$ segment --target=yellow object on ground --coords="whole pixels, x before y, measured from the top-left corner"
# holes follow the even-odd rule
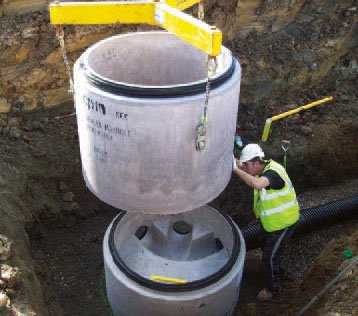
[[[172,278],[162,276],[152,275],[151,278],[151,280],[157,281],[161,281],[169,283],[186,284],[187,282],[187,280]]]
[[[305,105],[289,111],[280,114],[267,119],[265,123],[264,129],[261,141],[266,142],[268,138],[270,130],[271,124],[272,122],[286,117],[290,115],[295,114],[303,110],[305,110],[326,102],[334,100],[332,96],[325,98]]]
[[[222,34],[220,30],[201,21],[187,14],[180,11],[193,5],[201,1],[196,0],[186,1],[178,1],[167,1],[173,6],[160,2],[135,1],[129,2],[119,1],[103,2],[105,1],[91,2],[57,2],[51,3],[49,7],[51,23],[56,25],[71,24],[114,24],[118,23],[125,24],[137,24],[144,23],[152,25],[157,25],[174,34],[185,41],[205,52],[211,56],[217,56],[221,53]]]

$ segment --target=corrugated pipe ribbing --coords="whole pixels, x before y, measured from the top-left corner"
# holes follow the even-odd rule
[[[296,233],[301,233],[310,231],[316,228],[321,228],[325,226],[331,225],[339,221],[347,219],[358,219],[358,195],[350,197],[327,203],[310,208],[301,210],[300,213],[300,218],[296,229]],[[257,222],[257,224],[247,226],[241,230],[243,234],[247,248],[247,250],[251,250],[260,246],[260,242],[265,233],[261,224]]]

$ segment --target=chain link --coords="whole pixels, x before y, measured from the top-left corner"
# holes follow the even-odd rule
[[[199,20],[203,20],[205,16],[204,7],[203,1],[201,1],[199,2],[198,13],[198,18]]]
[[[208,73],[206,87],[205,98],[203,114],[201,120],[202,124],[206,124],[207,120],[207,111],[209,100],[210,95],[211,81],[211,77],[209,73],[208,71]]]
[[[56,28],[56,37],[58,38],[62,53],[64,64],[66,69],[67,75],[69,82],[70,86],[69,93],[73,95],[74,95],[74,87],[71,70],[69,63],[65,46],[64,34],[64,30],[62,25],[57,25]]]
[[[206,64],[207,74],[207,78],[205,96],[204,108],[203,113],[200,118],[200,122],[197,128],[196,143],[196,149],[200,151],[204,150],[206,145],[207,127],[207,123],[208,119],[207,114],[209,100],[210,96],[211,82],[211,78],[212,76],[215,72],[217,68],[217,62],[216,57],[208,56],[208,59]]]
[[[206,124],[207,120],[207,110],[210,96],[211,82],[211,77],[216,71],[218,66],[216,57],[208,56],[207,65],[206,63],[207,73],[207,79],[205,97],[204,108],[202,120],[201,120],[203,124]]]

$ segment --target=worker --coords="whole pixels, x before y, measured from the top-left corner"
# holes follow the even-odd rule
[[[272,160],[264,160],[265,155],[259,144],[248,144],[243,148],[239,161],[233,156],[233,171],[245,184],[254,189],[254,213],[257,219],[259,219],[265,232],[264,240],[264,244],[262,248],[262,258],[266,287],[258,293],[257,299],[261,301],[270,301],[276,293],[280,291],[280,271],[282,263],[282,255],[284,247],[294,230],[299,218],[299,206],[296,198],[296,194],[292,184],[284,168],[278,163]]]

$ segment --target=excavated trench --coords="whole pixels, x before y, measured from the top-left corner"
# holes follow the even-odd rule
[[[85,187],[81,172],[76,121],[74,116],[61,119],[54,119],[60,115],[74,112],[72,104],[64,104],[72,98],[67,94],[66,75],[52,26],[48,22],[48,16],[43,12],[7,16],[6,6],[16,7],[16,3],[25,1],[0,1],[1,20],[0,49],[0,261],[1,268],[0,289],[0,315],[110,315],[104,288],[102,249],[102,241],[105,230],[118,211],[101,202]],[[265,118],[330,95],[334,96],[334,102],[295,115],[272,125],[269,142],[263,146],[270,157],[282,162],[281,140],[292,141],[288,156],[288,171],[297,189],[301,206],[307,208],[358,193],[357,169],[358,146],[356,141],[357,117],[357,35],[356,19],[357,9],[355,1],[231,1],[221,2],[206,0],[207,21],[223,30],[225,44],[238,58],[243,69],[239,115],[237,119],[237,132],[248,142],[260,140]],[[292,238],[292,245],[285,256],[292,262],[293,281],[285,280],[282,292],[269,304],[255,303],[255,295],[262,286],[262,277],[260,267],[260,250],[250,251],[247,255],[237,315],[293,315],[341,270],[348,260],[342,256],[342,250],[350,248],[356,256],[358,249],[357,220],[352,220]],[[254,218],[251,211],[251,191],[236,178],[232,177],[228,186],[214,202],[229,214],[241,228],[245,226]],[[354,292],[358,284],[356,268],[347,278],[336,286],[329,295],[315,306],[312,314],[335,312],[356,315],[355,304],[358,298]],[[70,62],[76,60],[87,46],[115,33],[146,28],[134,26],[128,29],[121,25],[113,27],[67,27],[66,34]]]
[[[11,301],[7,313],[11,315],[22,310],[27,316],[34,312],[40,315],[110,315],[110,310],[106,298],[103,269],[102,242],[105,231],[118,211],[100,201],[85,187],[81,172],[76,121],[74,117],[55,120],[59,114],[71,111],[71,106],[66,106],[59,111],[45,111],[19,118],[19,128],[11,128],[6,136],[2,137],[0,143],[2,159],[1,167],[0,226],[2,235],[12,242],[12,255],[3,263],[19,269],[20,273],[11,284],[1,284]],[[238,315],[254,309],[256,313],[284,313],[288,308],[296,311],[304,304],[304,300],[293,299],[291,295],[300,289],[307,273],[321,250],[330,240],[351,235],[357,228],[357,221],[348,221],[323,230],[294,238],[290,252],[286,256],[292,263],[294,281],[285,281],[286,295],[284,290],[272,305],[254,303],[256,293],[262,286],[259,250],[250,251],[247,255],[241,292],[241,298],[237,310]],[[240,227],[244,227],[252,218],[249,199],[251,193],[237,179],[232,178],[227,188],[214,202],[232,216]],[[308,207],[358,193],[356,180],[350,180],[329,188],[303,192],[299,197],[302,207]]]

